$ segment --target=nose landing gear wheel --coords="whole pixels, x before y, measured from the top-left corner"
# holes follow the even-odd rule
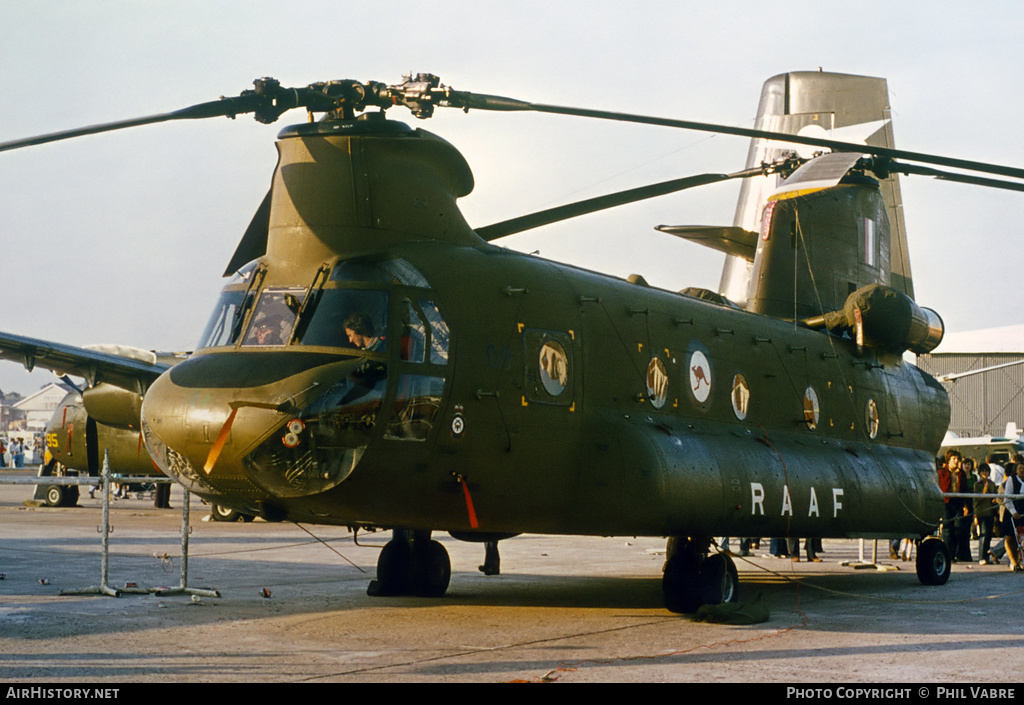
[[[701,603],[699,592],[699,557],[688,554],[679,554],[669,558],[665,565],[662,586],[663,598],[665,606],[671,612],[684,614],[696,612]]]
[[[374,596],[396,596],[410,594],[410,573],[412,557],[411,544],[408,540],[395,538],[389,541],[382,550],[378,558],[377,567],[377,579],[371,582],[367,593]]]
[[[432,540],[424,544],[414,547],[411,569],[411,586],[414,594],[421,597],[438,597],[443,596],[447,589],[450,579],[451,571],[450,560],[444,545]]]

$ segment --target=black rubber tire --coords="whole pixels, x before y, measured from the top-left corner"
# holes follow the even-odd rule
[[[46,490],[45,500],[47,505],[53,507],[59,507],[64,506],[65,498],[64,487],[57,485],[49,485]]]
[[[411,577],[411,588],[414,595],[421,597],[440,597],[444,595],[450,582],[451,572],[451,567],[449,555],[443,545],[436,541],[432,540],[416,545],[412,556]]]
[[[211,507],[211,516],[214,521],[223,522],[235,522],[240,518],[241,514],[235,510],[223,506],[218,504],[213,504]]]
[[[736,602],[738,598],[739,586],[738,573],[734,563],[728,555],[723,553],[719,553],[710,556],[701,563],[699,577],[703,604],[718,604]]]
[[[952,557],[949,549],[941,538],[931,537],[920,542],[917,552],[916,565],[916,570],[920,583],[927,585],[942,585],[947,582],[951,572]]]
[[[406,595],[410,593],[410,578],[412,559],[412,553],[411,546],[408,541],[401,539],[388,541],[379,555],[377,565],[377,576],[375,588],[375,595],[385,596]]]
[[[685,614],[696,612],[701,603],[699,571],[699,558],[687,552],[679,552],[672,556],[666,561],[662,583],[662,589],[664,605],[671,612]]]

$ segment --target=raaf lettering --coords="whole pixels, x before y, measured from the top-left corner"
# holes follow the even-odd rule
[[[765,516],[765,490],[763,484],[756,482],[750,482],[751,494],[751,515]],[[783,484],[782,489],[782,498],[780,504],[779,516],[793,516],[793,501],[788,484]],[[811,485],[809,493],[807,517],[820,517],[819,503],[816,488]],[[840,500],[844,494],[843,488],[832,487],[833,509],[832,518],[836,518],[842,506]]]

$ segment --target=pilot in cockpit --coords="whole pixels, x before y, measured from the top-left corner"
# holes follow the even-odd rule
[[[344,326],[349,342],[356,347],[370,352],[382,352],[384,348],[384,338],[375,334],[375,330],[372,320],[367,314],[360,312],[354,312],[346,320]]]
[[[255,322],[249,334],[246,344],[263,346],[284,345],[283,331],[284,321],[283,317],[276,315],[268,315],[261,318]]]

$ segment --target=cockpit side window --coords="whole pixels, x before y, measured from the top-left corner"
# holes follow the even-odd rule
[[[407,297],[401,304],[402,326],[400,345],[400,359],[407,362],[422,363],[425,358],[426,324],[421,313]]]
[[[384,435],[385,439],[400,441],[426,441],[435,425],[435,420],[441,408],[446,379],[449,348],[449,329],[435,302],[410,293],[410,297],[401,300],[398,310],[402,318],[401,323],[398,368],[400,372],[392,408],[393,412]]]
[[[416,305],[408,297],[402,304],[401,361],[446,365],[448,360],[449,329],[436,305],[432,301],[420,299]]]
[[[307,312],[303,317],[309,319],[295,342],[302,345],[347,348],[357,348],[373,352],[385,352],[386,346],[388,295],[385,291],[358,289],[335,289],[323,289],[312,311]]]
[[[420,300],[419,304],[429,323],[429,329],[431,338],[430,345],[430,360],[431,364],[445,365],[448,361],[448,356],[450,331],[448,326],[437,307],[432,301]]]

